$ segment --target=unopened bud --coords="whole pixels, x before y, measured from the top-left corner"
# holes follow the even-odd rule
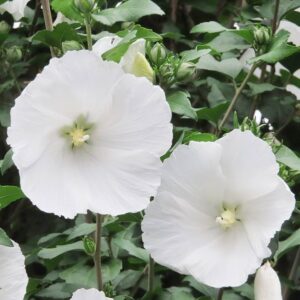
[[[22,50],[17,46],[12,46],[12,47],[6,50],[6,58],[8,62],[12,63],[19,62],[22,58]]]
[[[74,3],[77,9],[84,14],[88,14],[92,12],[95,6],[95,0],[74,0]]]
[[[196,72],[196,68],[195,64],[188,62],[182,62],[177,71],[176,77],[178,81],[182,81],[186,82],[193,79],[195,76]]]
[[[267,262],[257,270],[254,283],[254,288],[255,300],[282,300],[281,286],[280,281],[277,274],[271,266],[269,262]]]
[[[155,76],[155,75],[154,71],[146,58],[142,53],[138,52],[135,57],[132,65],[129,71],[131,73],[138,77],[146,77],[149,81],[154,82]]]
[[[259,27],[255,27],[253,33],[256,46],[259,47],[264,45],[268,45],[270,43],[271,39],[271,33],[270,28],[263,26]]]
[[[3,21],[1,21],[0,24],[0,34],[5,34],[9,33],[11,27],[10,26],[7,22]]]
[[[83,47],[79,42],[75,41],[66,41],[62,43],[62,49],[65,54],[67,51],[71,51],[82,50],[83,48]]]
[[[156,43],[149,52],[149,57],[153,63],[159,66],[164,62],[167,56],[167,52],[165,47],[161,44],[160,43]]]
[[[86,238],[85,236],[83,240],[84,248],[85,250],[88,255],[94,255],[96,250],[96,246],[95,241],[91,238],[86,236]]]

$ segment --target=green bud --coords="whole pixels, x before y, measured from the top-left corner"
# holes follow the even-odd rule
[[[88,255],[94,255],[96,251],[96,246],[95,241],[91,238],[87,236],[86,237],[85,236],[83,240],[84,248],[85,250]]]
[[[172,77],[174,72],[174,69],[171,63],[164,63],[164,64],[160,66],[159,71],[159,72],[161,76],[161,77],[166,78]]]
[[[12,46],[12,47],[6,50],[6,58],[8,62],[12,63],[19,62],[22,58],[22,50],[17,46]]]
[[[181,63],[177,71],[176,77],[178,81],[186,82],[191,80],[195,77],[196,73],[196,65],[193,63],[188,62],[185,62]]]
[[[259,48],[264,45],[268,45],[270,43],[271,39],[271,32],[270,28],[262,26],[260,27],[255,27],[253,32],[255,44],[257,48]]]
[[[156,43],[149,52],[149,57],[153,63],[159,66],[160,65],[164,62],[167,56],[167,52],[165,47],[161,44],[160,43]]]
[[[79,42],[75,41],[66,41],[62,43],[62,49],[65,54],[68,51],[78,50],[82,50],[83,48],[83,47]]]
[[[11,28],[9,24],[7,22],[3,21],[1,21],[0,24],[0,33],[3,34],[8,34]]]
[[[74,0],[74,3],[77,9],[81,12],[85,14],[88,14],[92,12],[95,6],[95,0]]]

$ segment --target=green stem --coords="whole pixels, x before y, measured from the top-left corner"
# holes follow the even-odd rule
[[[50,4],[49,0],[41,0],[42,7],[43,11],[44,20],[45,22],[45,26],[47,30],[52,31],[53,29],[53,22],[51,12]],[[51,56],[54,57],[56,56],[53,47],[50,47]]]
[[[148,276],[148,294],[151,294],[153,292],[154,286],[154,277],[155,273],[154,271],[155,263],[151,256],[149,258]]]
[[[219,131],[220,131],[228,119],[229,116],[237,102],[240,96],[248,81],[254,72],[257,66],[256,64],[253,64],[249,72],[238,89],[237,89],[233,98],[222,120],[219,125]]]
[[[274,15],[272,23],[272,31],[273,35],[274,35],[277,29],[278,17],[279,10],[280,0],[276,0],[275,6]]]
[[[96,270],[97,285],[99,290],[103,290],[102,270],[101,261],[101,244],[102,228],[102,224],[103,216],[99,214],[97,214],[96,217],[96,230],[95,237],[96,245],[96,249],[94,257],[94,262]]]
[[[223,295],[224,291],[222,287],[221,289],[219,289],[217,296],[217,300],[222,300]]]
[[[91,50],[92,50],[92,34],[91,23],[91,19],[89,15],[86,15],[85,18],[86,34],[88,49]]]

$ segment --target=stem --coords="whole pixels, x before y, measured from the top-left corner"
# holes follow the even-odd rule
[[[88,49],[91,50],[92,50],[92,34],[91,23],[90,16],[88,15],[85,16],[85,21],[87,40]]]
[[[102,224],[103,216],[99,214],[97,214],[96,217],[96,231],[95,235],[96,245],[96,249],[94,257],[94,262],[96,270],[97,285],[99,290],[103,290],[103,284],[101,266],[101,242],[102,228]]]
[[[224,291],[223,288],[220,288],[217,295],[217,300],[222,300],[223,295]]]
[[[221,130],[225,123],[228,119],[229,116],[237,102],[239,97],[247,83],[250,78],[255,70],[257,66],[256,64],[253,64],[249,72],[243,81],[241,85],[236,91],[234,96],[221,122],[220,123],[219,127],[219,131]]]
[[[300,247],[299,247],[296,253],[292,266],[291,271],[290,271],[288,279],[294,281],[300,261]],[[287,286],[286,285],[283,294],[283,299],[286,300],[288,299],[289,294],[289,290]]]
[[[280,0],[276,0],[274,13],[274,17],[272,23],[272,31],[273,35],[274,35],[277,29],[277,25],[278,15],[279,10]]]
[[[47,30],[52,31],[53,29],[53,24],[49,0],[41,0],[42,7],[43,11],[44,20],[45,22],[45,26]],[[53,47],[50,47],[51,56],[54,57],[55,57],[55,53]]]
[[[155,275],[154,269],[155,263],[151,256],[149,258],[148,276],[148,292],[150,295],[153,291],[154,287],[154,273]]]

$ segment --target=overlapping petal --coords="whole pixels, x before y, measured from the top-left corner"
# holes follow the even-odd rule
[[[26,6],[30,0],[10,0],[12,1],[7,1],[4,3],[0,5],[0,13],[2,13],[6,11],[11,14],[14,18],[16,20],[20,20],[23,16],[24,18],[24,11]]]

